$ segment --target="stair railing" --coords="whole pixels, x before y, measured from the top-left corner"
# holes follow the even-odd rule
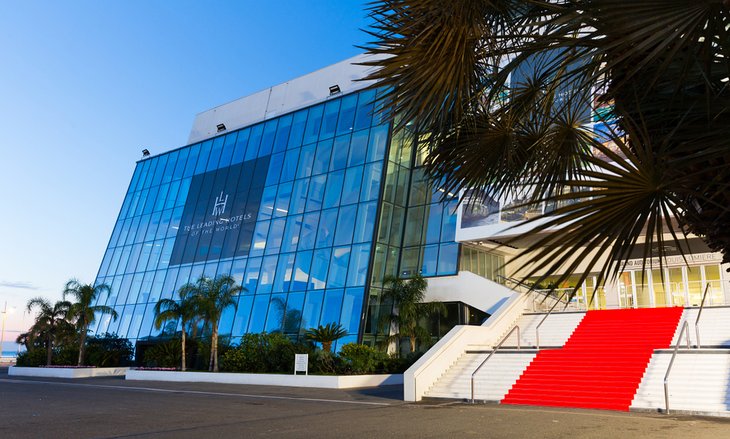
[[[710,288],[710,283],[707,283],[701,302],[701,303],[695,323],[696,335],[696,343],[698,350],[701,346],[700,339],[699,323],[702,312],[707,294]]]
[[[567,292],[563,292],[561,295],[555,302],[547,313],[536,327],[535,332],[536,330],[536,347],[539,351],[540,347],[540,341],[539,330],[540,328],[547,318],[553,311],[557,305],[557,304],[561,302],[566,293]]]
[[[486,363],[497,351],[502,345],[511,335],[516,329],[517,333],[517,349],[520,350],[521,348],[520,333],[520,328],[517,324],[508,332],[491,352],[481,363],[474,371],[471,376],[471,403],[475,403],[475,396],[474,387],[475,389],[474,378],[479,371]]]
[[[688,320],[685,320],[680,331],[679,337],[676,344],[666,372],[664,378],[665,413],[665,414],[669,414],[669,377],[672,370],[673,365],[680,346],[682,342],[682,337],[686,334],[687,344],[687,348],[690,349],[689,330]]]

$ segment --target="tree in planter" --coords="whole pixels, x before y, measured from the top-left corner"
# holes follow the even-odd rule
[[[305,338],[312,341],[321,343],[323,352],[331,353],[332,343],[348,334],[343,326],[332,322],[322,326],[321,324],[316,328],[311,328],[305,332]]]
[[[68,295],[73,296],[75,302],[71,304],[69,311],[69,316],[75,320],[76,326],[79,333],[79,347],[78,366],[83,365],[85,345],[89,326],[96,320],[97,315],[110,315],[114,321],[118,318],[118,314],[113,308],[103,305],[93,305],[100,294],[110,292],[110,287],[106,284],[82,284],[78,281],[73,279],[68,281],[64,289],[63,294],[64,300]]]
[[[181,370],[186,371],[186,333],[188,325],[196,319],[200,313],[200,298],[195,293],[196,291],[193,285],[188,284],[180,288],[178,294],[180,299],[176,301],[169,299],[162,299],[158,301],[154,308],[155,317],[154,324],[158,330],[167,322],[180,320],[181,326]]]
[[[237,307],[236,296],[243,291],[243,287],[237,284],[236,280],[231,275],[222,275],[212,279],[202,275],[196,282],[187,284],[182,287],[186,295],[190,294],[195,297],[199,307],[199,314],[207,322],[211,323],[211,348],[209,366],[209,371],[218,372],[218,328],[223,311],[231,306]]]
[[[410,344],[410,353],[416,352],[417,341],[426,342],[430,341],[431,336],[428,330],[420,324],[422,320],[439,313],[446,316],[447,310],[444,304],[440,302],[430,302],[424,303],[427,282],[422,276],[418,275],[406,280],[387,275],[383,280],[384,288],[382,299],[391,305],[390,313],[382,316],[380,324],[382,330],[388,334],[387,343],[395,342],[399,344],[401,338],[408,337]]]
[[[32,340],[36,337],[41,337],[45,338],[45,344],[47,351],[47,356],[46,363],[49,367],[52,363],[54,341],[55,342],[65,326],[71,326],[67,319],[71,307],[71,303],[67,301],[58,301],[52,305],[48,300],[41,297],[37,297],[29,300],[27,304],[27,311],[31,312],[37,307],[39,311],[33,326],[29,332],[25,334],[28,341],[27,347],[32,344]]]

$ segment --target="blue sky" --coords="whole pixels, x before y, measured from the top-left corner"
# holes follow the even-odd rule
[[[144,147],[156,154],[185,144],[196,113],[361,53],[357,46],[370,39],[361,29],[368,26],[364,1],[349,0],[207,1],[7,1],[0,2],[0,312],[6,300],[9,308],[5,337],[8,341],[32,323],[32,318],[22,314],[28,298],[41,295],[53,301],[60,299],[62,287],[69,277],[92,283],[135,165]]]

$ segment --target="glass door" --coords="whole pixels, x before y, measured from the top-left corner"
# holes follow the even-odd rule
[[[667,284],[669,296],[671,300],[671,305],[676,306],[686,306],[687,302],[687,296],[682,267],[667,268],[668,275],[667,278]]]
[[[652,269],[651,272],[651,280],[653,289],[654,301],[654,307],[667,307],[667,293],[665,287],[665,283],[666,277],[662,275],[662,270],[658,269]]]
[[[702,266],[686,267],[687,275],[687,282],[689,297],[689,306],[700,306],[703,291],[705,287],[702,281]]]

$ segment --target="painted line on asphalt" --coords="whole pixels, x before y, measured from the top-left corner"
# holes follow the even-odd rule
[[[178,393],[219,396],[250,398],[300,401],[313,402],[339,403],[360,405],[381,406],[390,406],[390,403],[361,401],[355,401],[330,399],[297,397],[266,395],[261,395],[219,392],[213,392],[189,390],[162,389],[149,387],[121,386],[75,383],[69,383],[50,381],[28,380],[0,379],[1,383],[36,384],[46,384],[63,386],[82,387],[104,388],[122,390],[142,391],[164,393]]]

